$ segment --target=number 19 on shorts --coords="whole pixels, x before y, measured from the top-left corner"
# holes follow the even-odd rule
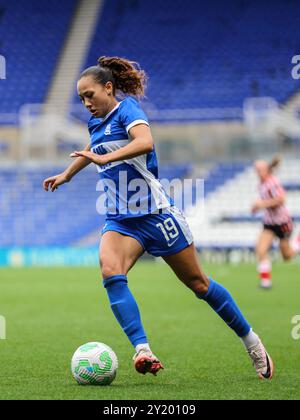
[[[155,226],[160,229],[162,232],[169,246],[171,246],[176,242],[179,237],[179,232],[172,218],[168,217],[163,223],[159,223]]]

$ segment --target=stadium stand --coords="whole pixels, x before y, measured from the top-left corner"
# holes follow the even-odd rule
[[[82,67],[95,64],[99,55],[120,55],[139,61],[150,77],[149,87],[144,105],[146,110],[173,111],[176,119],[177,110],[197,120],[197,109],[242,109],[244,98],[270,96],[282,103],[299,87],[290,76],[290,56],[298,53],[300,4],[297,0],[278,1],[259,0],[260,13],[257,13],[255,2],[248,0],[228,0],[223,8],[224,0],[212,0],[208,3],[190,2],[189,7],[181,0],[106,0]],[[66,246],[81,243],[101,226],[105,219],[96,212],[96,190],[97,174],[87,169],[71,183],[65,186],[53,195],[44,193],[41,184],[44,178],[60,170],[56,168],[30,170],[15,167],[0,170],[0,246]],[[50,1],[46,0],[0,0],[0,54],[7,59],[9,76],[0,87],[0,114],[17,113],[24,103],[44,103],[60,54],[79,0]],[[250,216],[249,209],[252,201],[256,196],[256,178],[248,163],[228,163],[218,162],[205,174],[205,219],[203,224],[194,219],[190,221],[198,247],[252,247],[260,228],[260,218]],[[295,219],[300,220],[299,164],[296,160],[283,164],[280,175],[288,192],[288,205]],[[194,169],[189,163],[164,165],[160,169],[160,177],[169,179],[191,177]],[[62,154],[75,148],[76,144],[60,142],[58,147]],[[5,153],[9,143],[0,137],[0,152]],[[223,118],[212,112],[212,119]],[[97,245],[97,235],[95,241],[88,244]]]
[[[104,216],[98,214],[96,210],[96,204],[99,194],[96,190],[96,185],[98,178],[94,170],[88,169],[77,176],[75,180],[56,191],[54,195],[44,193],[41,183],[51,173],[59,172],[62,168],[50,168],[41,170],[21,170],[1,169],[0,174],[0,183],[1,187],[0,196],[0,247],[17,246],[67,246],[79,244],[84,245],[86,240],[93,232],[92,241],[88,245],[97,245],[99,238],[99,231],[104,222]],[[252,168],[244,163],[220,163],[210,168],[205,177],[205,219],[200,224],[194,217],[189,220],[198,248],[253,248],[258,233],[260,229],[261,217],[251,217],[250,208],[252,202],[257,196],[257,180]],[[188,177],[192,169],[191,165],[186,164],[172,165],[161,166],[160,178],[171,179]],[[284,164],[279,174],[284,183],[295,184],[298,179],[298,161],[291,161]],[[296,222],[300,220],[300,189],[287,192],[288,206]]]
[[[290,76],[290,58],[298,52],[299,39],[298,32],[298,17],[300,13],[300,3],[295,0],[285,2],[274,0],[271,8],[269,0],[262,0],[258,3],[261,11],[257,13],[257,2],[231,0],[226,2],[226,8],[223,0],[213,0],[209,2],[190,2],[188,8],[182,0],[111,0],[105,2],[103,12],[100,16],[98,23],[84,67],[95,64],[99,55],[118,55],[132,58],[140,63],[147,71],[150,77],[147,107],[151,110],[214,108],[242,107],[244,99],[248,97],[270,96],[282,103],[300,86]],[[289,53],[287,57],[287,44]]]
[[[96,188],[97,176],[94,171],[87,170],[77,177],[76,181],[66,185],[61,189],[55,192],[55,196],[44,192],[42,186],[42,181],[52,173],[60,172],[62,168],[52,168],[48,170],[1,170],[0,175],[1,192],[0,207],[0,227],[1,235],[0,242],[1,246],[63,246],[75,241],[88,231],[96,228],[99,224],[99,216],[96,211],[96,201],[97,197]]]
[[[205,178],[205,196],[207,196],[215,191],[221,186],[231,179],[236,178],[237,174],[245,170],[246,164],[241,162],[223,163],[222,162],[215,165]]]
[[[222,0],[213,0],[206,4],[192,1],[189,7],[181,0],[111,0],[104,2],[103,12],[99,14],[98,23],[82,67],[95,64],[99,55],[117,55],[131,57],[142,64],[149,74],[150,82],[145,106],[149,110],[191,110],[216,108],[241,109],[245,98],[253,96],[270,96],[282,103],[298,89],[298,84],[290,76],[290,58],[298,52],[298,16],[300,12],[300,4],[295,0],[285,2],[274,0],[270,9],[268,0],[259,1],[260,14],[254,1],[234,0],[227,1],[224,9]],[[25,3],[17,0],[0,0],[0,54],[6,57],[9,77],[4,84],[0,84],[0,113],[17,113],[23,103],[40,103],[44,101],[58,61],[78,0],[66,0],[60,3],[43,0],[29,0]],[[202,118],[191,112],[193,120]],[[287,45],[290,54],[287,58]],[[214,113],[210,118],[217,118]],[[78,103],[78,97],[73,102]]]
[[[13,0],[0,0],[0,54],[5,57],[7,64],[7,78],[4,83],[0,83],[0,113],[17,113],[22,105],[26,103],[42,103],[45,99],[51,79],[73,15],[78,1],[74,0],[65,0],[61,2],[45,0],[29,0],[25,1]]]
[[[42,181],[51,174],[62,172],[62,168],[57,168],[42,169],[0,169],[0,176],[0,247],[17,246],[64,246],[76,244],[96,230],[100,229],[104,222],[104,217],[97,212],[96,205],[99,194],[96,190],[98,178],[95,168],[89,168],[81,173],[70,183],[65,185],[53,194],[45,193],[42,187]],[[171,179],[185,177],[190,166],[182,165],[169,165],[161,171],[162,176]],[[97,245],[99,238],[98,234],[93,245]]]

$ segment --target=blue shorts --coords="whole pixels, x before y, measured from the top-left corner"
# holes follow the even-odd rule
[[[107,220],[102,230],[102,234],[109,231],[114,231],[135,238],[141,245],[145,251],[155,256],[168,256],[179,252],[190,245],[193,241],[193,237],[184,216],[179,209],[173,206],[167,209],[161,214],[154,213],[139,217],[120,220]]]

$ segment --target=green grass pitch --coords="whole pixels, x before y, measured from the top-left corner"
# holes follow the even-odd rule
[[[293,340],[291,335],[292,327],[291,319],[295,315],[300,315],[300,286],[299,265],[276,264],[274,270],[274,289],[270,291],[258,290],[254,265],[231,266],[223,265],[206,265],[206,271],[231,291],[246,316],[263,339],[276,364],[276,376],[272,382],[259,381],[239,340],[205,303],[196,299],[193,294],[180,283],[165,264],[141,261],[129,274],[130,286],[139,304],[145,328],[153,350],[161,359],[166,368],[157,377],[138,375],[132,367],[133,349],[116,322],[110,309],[105,291],[102,286],[99,271],[95,268],[19,269],[0,269],[0,314],[6,317],[7,327],[7,340],[0,340],[1,373],[0,378],[0,399],[95,399],[99,400],[188,399],[300,399],[300,340]],[[113,348],[119,359],[119,368],[116,380],[108,387],[78,386],[70,374],[70,361],[73,353],[78,346],[90,341],[104,342]]]

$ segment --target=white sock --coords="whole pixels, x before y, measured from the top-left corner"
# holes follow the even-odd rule
[[[141,350],[146,350],[151,352],[151,351],[150,347],[148,343],[142,343],[144,344],[140,344],[135,347],[136,353],[137,353]]]
[[[258,344],[259,341],[259,337],[254,333],[252,329],[251,329],[247,336],[241,338],[246,348],[247,349],[248,349]]]

